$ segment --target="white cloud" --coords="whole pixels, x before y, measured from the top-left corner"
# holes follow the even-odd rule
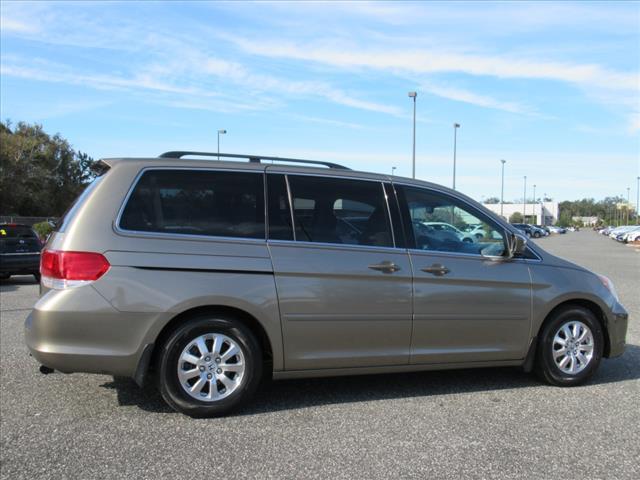
[[[433,83],[421,83],[421,90],[432,94],[438,96],[452,100],[471,104],[482,107],[506,111],[512,113],[534,115],[535,113],[531,108],[516,102],[507,102],[498,100],[489,96],[476,94],[470,91],[453,87],[431,84]]]
[[[515,58],[504,55],[485,55],[427,50],[363,48],[340,49],[311,43],[303,45],[277,41],[256,41],[241,37],[225,35],[224,37],[246,52],[257,55],[314,62],[346,69],[365,68],[395,72],[408,72],[416,74],[457,73],[491,76],[501,78],[543,79],[607,88],[639,90],[640,72],[629,73],[610,70],[595,64],[576,64]]]

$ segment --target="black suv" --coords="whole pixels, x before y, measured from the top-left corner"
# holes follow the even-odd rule
[[[0,224],[0,279],[8,279],[11,275],[30,274],[34,276],[39,283],[40,279],[39,264],[40,262],[40,253],[42,246],[40,239],[33,229],[29,225],[11,224]]]

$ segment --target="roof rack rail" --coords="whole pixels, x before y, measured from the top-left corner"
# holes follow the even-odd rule
[[[230,158],[238,158],[247,159],[252,163],[260,163],[263,161],[278,161],[294,163],[298,163],[312,165],[320,165],[335,169],[350,170],[349,168],[335,163],[323,161],[278,157],[274,157],[258,155],[228,154],[222,153],[200,152],[190,151],[169,151],[160,155],[159,158],[181,158],[185,156],[201,156]]]

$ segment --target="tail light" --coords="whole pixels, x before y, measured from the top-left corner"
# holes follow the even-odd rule
[[[42,283],[45,287],[57,289],[63,289],[81,286],[94,281],[98,279],[108,271],[110,267],[108,260],[101,253],[87,252],[65,251],[50,250],[44,249],[41,255],[40,271],[42,279]]]

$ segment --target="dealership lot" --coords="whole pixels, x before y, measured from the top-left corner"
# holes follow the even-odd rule
[[[640,478],[640,251],[585,230],[537,240],[543,248],[611,277],[631,317],[627,352],[620,358],[604,361],[594,379],[586,386],[569,389],[552,388],[515,369],[490,369],[276,382],[261,389],[252,404],[236,415],[222,419],[194,420],[170,411],[151,387],[140,391],[131,380],[95,375],[40,375],[35,361],[27,356],[22,337],[22,324],[38,293],[31,277],[16,277],[1,283],[1,470],[2,478],[90,478],[175,477],[342,478],[385,478],[392,475],[402,478],[508,478],[528,476],[543,478]]]

